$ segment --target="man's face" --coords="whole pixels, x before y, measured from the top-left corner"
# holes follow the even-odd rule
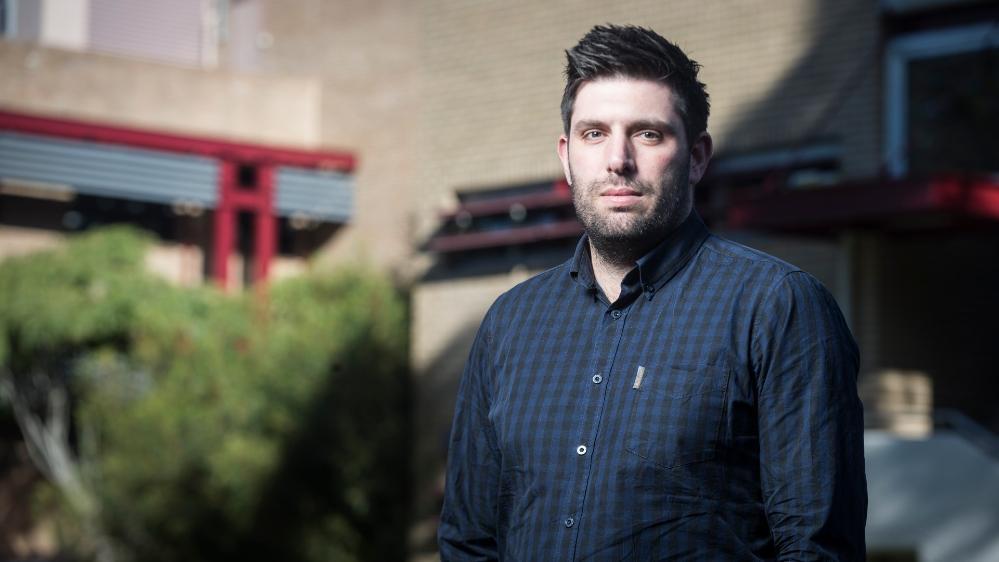
[[[692,207],[692,188],[704,173],[711,151],[711,139],[705,134],[697,138],[692,149],[685,136],[683,120],[675,109],[675,98],[669,86],[650,80],[613,77],[584,83],[577,92],[568,135],[560,136],[558,151],[567,180],[572,187],[574,205],[578,216],[594,244],[644,246],[658,241],[687,217]]]

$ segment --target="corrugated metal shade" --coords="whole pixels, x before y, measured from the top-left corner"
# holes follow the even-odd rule
[[[335,222],[346,222],[350,218],[353,208],[352,182],[350,175],[337,172],[316,171],[290,167],[278,167],[276,177],[276,198],[275,205],[276,213],[281,216],[303,215],[308,217]]]
[[[47,136],[1,131],[0,136],[0,179],[66,186],[81,194],[171,205],[179,203],[197,204],[210,209],[217,206],[220,161],[215,158],[87,141],[59,139]],[[298,215],[318,220],[341,222],[349,220],[353,210],[352,175],[344,173],[278,165],[276,176],[275,214],[288,217]]]
[[[217,199],[218,161],[210,158],[106,144],[69,140],[11,132],[0,132],[0,178],[4,178],[70,186],[78,193],[103,197],[110,197],[171,205],[178,202],[196,203],[206,207],[214,207]]]

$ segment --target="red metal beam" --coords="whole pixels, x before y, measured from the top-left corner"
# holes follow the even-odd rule
[[[236,216],[237,210],[232,201],[231,195],[237,189],[236,166],[233,162],[222,161],[219,167],[219,198],[217,206],[214,212],[213,237],[213,263],[212,270],[215,280],[224,290],[227,286],[228,280],[228,261],[236,243]]]
[[[37,116],[0,110],[0,130],[83,141],[112,144],[178,153],[199,155],[219,160],[218,203],[214,212],[212,272],[216,282],[225,289],[230,279],[229,258],[237,245],[237,216],[240,211],[252,213],[254,220],[254,262],[253,280],[258,283],[266,281],[270,266],[277,249],[277,221],[274,211],[275,179],[274,167],[281,165],[351,172],[357,166],[353,154],[335,151],[312,151],[235,142],[211,138],[180,135],[66,119]],[[238,186],[238,166],[256,167],[256,186]]]
[[[552,190],[545,192],[506,196],[483,200],[463,203],[458,209],[441,213],[441,220],[447,220],[461,213],[467,213],[473,216],[499,215],[507,213],[513,204],[522,204],[527,210],[568,206],[572,204],[572,197],[567,185],[563,180],[552,183]]]
[[[856,182],[834,187],[781,191],[755,198],[732,201],[725,214],[727,226],[733,228],[789,229],[845,226],[851,223],[876,222],[928,212],[946,212],[960,215],[999,220],[999,179],[979,176],[958,176],[954,175],[925,179],[909,179],[898,181],[879,181]]]
[[[428,246],[431,251],[446,253],[451,252],[507,246],[579,236],[583,230],[581,225],[575,218],[562,221],[494,231],[486,231],[438,236],[432,239]]]
[[[214,138],[184,135],[101,124],[77,120],[37,116],[0,110],[0,130],[6,130],[69,139],[115,144],[177,153],[192,154],[247,163],[266,162],[275,165],[282,165],[350,172],[356,168],[356,159],[351,153],[339,151],[316,151],[236,142]]]
[[[258,206],[255,213],[255,235],[254,248],[255,258],[254,262],[255,268],[253,276],[254,282],[261,285],[266,282],[270,264],[276,252],[277,240],[277,225],[276,218],[273,212],[274,170],[272,166],[262,165],[257,168],[257,184]]]

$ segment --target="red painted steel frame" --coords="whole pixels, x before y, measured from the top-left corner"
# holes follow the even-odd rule
[[[254,282],[265,282],[277,245],[277,219],[274,213],[275,182],[274,167],[282,165],[348,172],[354,171],[356,160],[352,154],[335,151],[308,151],[149,131],[71,120],[28,115],[0,110],[0,130],[10,131],[84,141],[123,145],[133,147],[204,156],[219,160],[218,198],[213,229],[213,248],[212,271],[215,281],[225,288],[229,279],[228,260],[237,242],[237,214],[242,211],[254,214]],[[238,166],[250,166],[256,169],[256,185],[241,189],[238,183]]]
[[[222,161],[219,167],[219,197],[215,213],[213,229],[213,237],[212,272],[217,283],[224,288],[228,285],[228,260],[236,242],[236,218],[237,212],[232,195],[236,188],[236,165],[232,162]]]
[[[954,215],[999,220],[999,179],[985,176],[961,176],[956,175],[922,179],[909,179],[894,181],[857,182],[829,188],[778,192],[754,200],[733,202],[729,207],[726,216],[730,228],[766,228],[794,230],[799,228],[836,227],[855,222],[881,222],[889,218],[925,212],[948,212]]]
[[[274,193],[274,167],[269,165],[258,166],[257,173],[258,182],[257,187],[258,197],[255,218],[255,241],[254,245],[255,259],[254,282],[262,282],[266,280],[270,263],[276,253],[277,231],[277,221],[273,211]]]
[[[100,124],[75,120],[35,116],[0,110],[0,129],[69,139],[116,144],[179,153],[199,155],[244,163],[268,162],[272,164],[350,172],[355,169],[356,159],[351,153],[338,151],[313,151],[236,142],[212,138],[189,136]]]

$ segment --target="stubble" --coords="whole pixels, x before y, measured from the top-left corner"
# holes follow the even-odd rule
[[[692,197],[687,166],[681,165],[671,169],[661,178],[658,186],[634,179],[614,179],[608,178],[592,181],[581,186],[575,182],[570,171],[574,209],[594,249],[605,262],[620,265],[631,265],[674,230],[688,215],[692,207]],[[597,210],[596,200],[600,192],[610,186],[624,186],[639,192],[645,197],[656,197],[652,208],[640,214],[628,209],[615,209]]]

